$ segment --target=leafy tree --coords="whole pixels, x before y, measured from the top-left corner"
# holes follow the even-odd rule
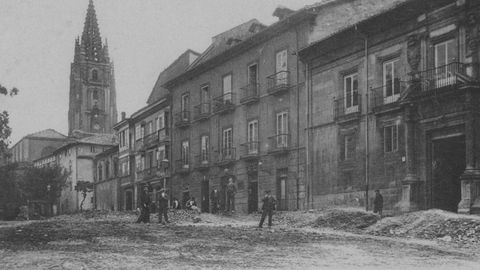
[[[15,180],[17,176],[16,174],[17,164],[9,164],[4,166],[0,166],[0,211],[1,212],[0,218],[4,218],[9,220],[13,219],[17,216],[18,212],[18,208],[23,200],[23,194],[19,186],[19,182]]]
[[[70,173],[63,169],[57,165],[49,167],[37,168],[32,167],[27,168],[21,180],[22,190],[25,199],[34,200],[42,200],[47,201],[51,205],[56,203],[60,197],[62,189],[66,186],[66,181]]]
[[[83,211],[83,205],[86,198],[88,192],[92,192],[94,187],[93,183],[92,182],[84,181],[78,181],[75,187],[75,189],[77,192],[81,192],[83,198],[80,205],[80,211]]]
[[[8,112],[4,110],[5,111],[0,111],[0,161],[3,159],[7,158],[8,140],[11,134],[11,129],[9,126],[9,116]],[[17,88],[13,87],[13,88],[9,90],[5,87],[0,84],[0,95],[8,96],[12,97],[18,94],[19,90]]]

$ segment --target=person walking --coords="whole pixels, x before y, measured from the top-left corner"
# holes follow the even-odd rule
[[[159,205],[158,214],[158,222],[164,224],[165,226],[165,222],[168,223],[169,223],[168,218],[168,199],[165,190],[161,190],[161,195],[158,201],[158,207]],[[163,214],[164,221],[162,221],[162,216]]]
[[[276,201],[274,197],[271,195],[269,190],[268,190],[266,191],[265,192],[265,196],[263,199],[262,214],[260,222],[258,227],[261,228],[263,227],[263,224],[267,215],[268,215],[268,226],[271,227],[272,225],[272,220],[273,212],[275,209],[275,205]]]
[[[237,192],[235,184],[233,182],[233,178],[229,178],[229,182],[227,185],[227,211],[230,212],[234,212],[235,208],[234,204],[235,202],[234,197],[235,199],[236,190]]]
[[[382,218],[383,206],[383,196],[381,195],[379,189],[375,190],[375,196],[373,204],[374,206],[373,212],[376,213],[378,213]]]
[[[148,186],[144,186],[143,191],[140,198],[140,206],[141,210],[140,215],[137,220],[136,223],[141,223],[139,222],[148,223],[150,222],[150,210],[151,200],[149,194],[149,190]]]

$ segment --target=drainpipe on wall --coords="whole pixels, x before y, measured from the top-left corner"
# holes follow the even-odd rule
[[[296,90],[296,99],[297,105],[296,103],[297,113],[297,128],[296,126],[297,132],[296,136],[297,142],[296,141],[297,149],[297,163],[296,186],[296,209],[299,210],[300,206],[300,197],[299,199],[300,191],[299,192],[300,185],[300,181],[299,177],[300,173],[299,169],[300,167],[300,144],[299,146],[300,138],[300,125],[299,127],[300,119],[300,95],[299,90],[300,92],[299,79],[300,72],[299,69],[300,65],[299,64],[298,51],[299,47],[298,32],[298,26],[295,27],[296,37],[296,47],[295,51],[296,57],[296,85],[297,83]]]
[[[369,92],[368,94],[369,88],[368,77],[369,73],[368,64],[368,36],[358,30],[357,25],[355,25],[355,31],[360,34],[361,37],[364,41],[365,75],[365,93],[366,101],[365,123],[366,121],[365,128],[365,208],[367,212],[369,208]]]

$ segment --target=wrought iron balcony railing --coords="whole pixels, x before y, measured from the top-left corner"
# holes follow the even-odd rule
[[[335,115],[335,119],[339,119],[337,118],[347,115],[356,113],[360,113],[361,109],[361,96],[357,93],[353,93],[346,96],[338,98],[334,100]]]
[[[373,110],[377,110],[385,105],[394,104],[397,102],[401,95],[406,89],[407,83],[399,80],[395,80],[392,84],[385,85],[378,87],[370,89],[370,106]]]
[[[170,129],[167,127],[161,128],[163,129],[158,130],[158,141],[161,143],[170,141]]]
[[[450,86],[454,86],[460,83],[469,81],[469,77],[467,74],[466,64],[461,63],[457,62],[453,62],[453,63],[427,70],[412,74],[410,78],[410,83],[419,89],[424,92]]]
[[[269,137],[270,142],[269,145],[269,152],[279,152],[288,151],[291,146],[290,138],[291,138],[290,134],[285,133],[283,134],[279,134]]]
[[[218,162],[223,163],[227,163],[232,162],[236,160],[236,148],[232,147],[230,148],[225,148],[221,149],[221,150],[218,157]]]
[[[194,120],[197,121],[204,120],[209,118],[211,114],[211,104],[209,103],[200,103],[194,107]]]
[[[251,142],[247,142],[241,145],[241,152],[240,157],[244,159],[257,158],[259,155],[260,151],[259,147],[260,143],[257,141],[249,141]]]
[[[283,92],[289,90],[291,85],[290,78],[290,73],[287,69],[287,71],[281,71],[271,75],[267,77],[267,92],[270,94],[278,94]]]
[[[182,111],[175,114],[175,126],[180,127],[184,127],[190,125],[190,111]]]
[[[203,152],[199,155],[196,155],[195,159],[196,161],[195,166],[197,169],[208,168],[211,164],[211,158],[208,151],[201,151]]]
[[[227,93],[215,98],[214,99],[214,113],[227,113],[232,111],[235,109],[236,95],[233,93]]]
[[[158,145],[159,141],[158,138],[158,134],[157,132],[153,132],[153,133],[146,135],[143,139],[144,147],[146,148],[150,148],[155,146]]]
[[[240,103],[243,104],[248,104],[256,102],[259,100],[259,91],[260,87],[258,83],[252,83],[240,88],[241,92],[241,96]]]
[[[190,164],[189,160],[184,159],[180,159],[175,161],[175,171],[178,173],[188,173],[190,170],[191,165]]]

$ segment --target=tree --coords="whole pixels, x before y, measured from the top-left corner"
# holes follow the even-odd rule
[[[22,191],[24,199],[33,200],[43,200],[47,202],[51,205],[55,204],[60,197],[62,189],[66,186],[67,179],[70,173],[57,165],[49,167],[35,168],[33,167],[27,168],[21,180]]]
[[[83,211],[83,205],[86,198],[88,192],[92,192],[94,187],[92,182],[84,181],[78,181],[75,187],[75,190],[82,193],[83,198],[80,205],[80,211]]]
[[[5,111],[0,111],[0,161],[3,159],[7,158],[8,140],[11,134],[11,129],[9,126],[9,116],[8,112],[4,110]],[[18,94],[19,90],[18,89],[14,87],[10,90],[0,84],[0,95],[8,96],[12,97]]]

